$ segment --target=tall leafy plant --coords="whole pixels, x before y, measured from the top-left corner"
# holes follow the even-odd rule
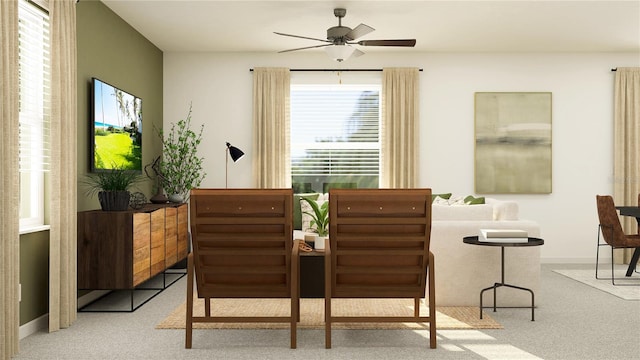
[[[192,108],[191,104],[186,119],[180,120],[176,123],[172,123],[169,131],[165,133],[162,129],[157,131],[162,143],[162,160],[160,164],[160,171],[163,182],[164,189],[168,195],[178,195],[186,199],[190,190],[199,186],[206,175],[202,166],[204,158],[198,156],[198,147],[201,143],[204,123],[197,133],[191,129],[191,118]]]
[[[323,202],[320,206],[315,199],[308,197],[303,196],[299,199],[307,201],[313,210],[313,213],[307,212],[305,210],[304,214],[310,215],[312,219],[309,225],[313,228],[315,224],[315,232],[320,236],[324,237],[328,235],[329,218],[329,214],[328,201]]]

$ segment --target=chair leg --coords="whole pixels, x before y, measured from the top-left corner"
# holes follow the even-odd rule
[[[193,276],[194,270],[193,259],[193,255],[189,254],[187,262],[187,300],[186,305],[185,344],[185,348],[192,349],[192,335],[193,313]]]
[[[295,241],[292,257],[291,268],[291,278],[290,299],[291,303],[290,316],[290,329],[291,343],[290,347],[294,350],[297,346],[297,324],[300,320],[299,281],[299,259],[297,251],[299,246],[299,241]]]
[[[210,317],[211,315],[211,300],[210,298],[206,298],[204,299],[205,309],[205,315],[206,317]]]
[[[290,321],[291,343],[291,349],[296,349],[297,345],[297,324],[299,316],[299,299],[295,296],[291,300],[291,317]]]
[[[598,279],[598,274],[599,258],[600,240],[600,233],[601,229],[599,225],[598,227],[597,246],[596,260],[596,264],[595,275],[596,279]]]
[[[608,280],[611,279],[612,285],[617,286],[639,286],[640,284],[632,283],[620,283],[616,284],[615,282],[616,278],[615,277],[614,250],[615,248],[607,243],[600,243],[600,236],[605,230],[601,224],[598,227],[597,247],[596,258],[596,279]],[[611,250],[611,264],[610,262],[611,270],[611,278],[600,278],[598,275],[599,261],[599,250],[601,246],[610,246]],[[624,277],[617,278],[617,280],[634,280],[628,277],[632,274],[628,274],[626,278]],[[611,231],[613,237],[613,228]]]
[[[615,282],[614,265],[614,250],[612,246],[611,248],[611,277],[612,285],[616,286]]]
[[[325,347],[326,349],[330,349],[332,345],[331,344],[331,298],[325,294]]]
[[[433,253],[429,252],[428,282],[429,280],[429,314],[430,348],[434,349],[437,347],[436,336],[436,315],[435,292],[435,265],[434,263],[435,261]]]
[[[611,270],[611,277],[607,278],[599,277],[598,273],[599,261],[599,250],[600,246],[605,246],[605,245],[609,246],[608,244],[599,244],[597,249],[596,258],[596,279],[601,280],[611,280],[613,286],[640,286],[640,283],[633,282],[633,280],[639,280],[637,279],[633,279],[629,277],[621,277],[615,278],[615,265],[613,257],[614,257],[614,252],[615,248],[610,246],[611,249],[611,264],[610,262]],[[616,283],[615,280],[630,281],[634,283],[619,283],[621,282]]]
[[[331,332],[332,320],[331,305],[332,293],[331,260],[331,242],[325,242],[325,255],[324,262],[325,270],[325,292],[324,296],[325,306],[325,348],[330,349],[332,345],[331,342]]]

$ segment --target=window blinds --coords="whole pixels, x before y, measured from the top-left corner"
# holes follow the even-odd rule
[[[380,85],[292,85],[290,102],[291,114],[291,144],[292,176],[360,176],[365,175],[378,176],[380,159]]]
[[[20,1],[19,8],[19,121],[20,172],[45,171],[49,170],[49,142],[48,137],[51,108],[50,91],[50,58],[49,35],[49,18],[47,13],[38,7],[26,1]]]
[[[31,231],[44,225],[44,202],[45,172],[49,170],[50,148],[49,138],[51,109],[50,72],[49,22],[48,13],[31,1],[20,0],[18,9],[19,65],[19,159],[20,181],[20,228],[21,232]]]

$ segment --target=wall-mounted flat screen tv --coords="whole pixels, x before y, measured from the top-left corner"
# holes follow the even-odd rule
[[[92,78],[91,105],[91,112],[90,171],[97,172],[115,168],[133,171],[142,171],[142,99],[96,78]]]

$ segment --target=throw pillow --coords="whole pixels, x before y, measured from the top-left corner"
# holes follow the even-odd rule
[[[461,197],[456,197],[448,200],[448,204],[451,205],[466,205],[466,204],[463,198],[460,196]]]
[[[306,201],[301,201],[301,197],[308,197],[314,200],[317,200],[320,194],[316,193],[304,193],[300,194],[294,194],[293,203],[293,215],[294,229],[302,230],[302,217],[301,204],[304,203],[308,205]]]
[[[439,194],[432,194],[432,202],[433,204],[437,197],[440,197],[442,199],[449,199],[451,197],[452,193],[443,193]]]
[[[466,204],[472,205],[479,204],[485,204],[485,197],[477,197],[477,198],[471,195],[470,195],[464,198],[465,205]]]
[[[445,198],[439,197],[441,196],[437,196],[432,200],[432,204],[441,205],[449,205],[449,200]]]

